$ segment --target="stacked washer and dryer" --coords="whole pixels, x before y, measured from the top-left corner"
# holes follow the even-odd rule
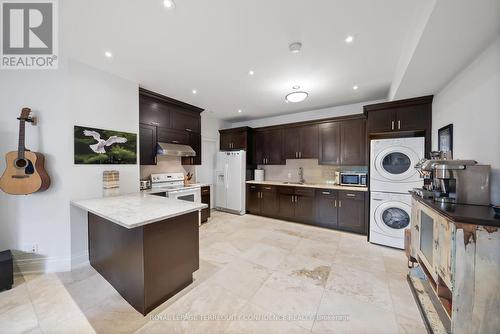
[[[412,137],[410,138],[380,139],[371,140],[370,147],[370,242],[391,247],[404,249],[404,230],[410,227],[411,207],[411,197],[409,190],[423,187],[423,181],[414,167],[424,156],[425,137]]]

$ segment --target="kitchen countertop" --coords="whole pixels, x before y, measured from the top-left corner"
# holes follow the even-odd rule
[[[257,181],[253,180],[251,181],[246,181],[247,184],[260,184],[265,185],[284,186],[303,187],[307,188],[328,189],[338,190],[355,191],[361,191],[366,192],[368,191],[368,187],[345,186],[332,184],[322,183],[316,183],[294,184],[286,184],[281,181]]]
[[[463,223],[481,225],[487,226],[500,227],[500,215],[496,215],[492,207],[473,205],[443,203],[438,203],[431,199],[425,199],[413,193],[411,194],[416,200],[450,220],[457,223]]]
[[[177,216],[200,210],[209,207],[205,204],[192,202],[156,196],[145,193],[134,193],[123,195],[83,200],[71,201],[73,205],[129,229],[145,225]]]

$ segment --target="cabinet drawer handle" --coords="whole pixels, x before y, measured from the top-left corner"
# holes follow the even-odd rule
[[[193,130],[189,128],[184,129],[189,132],[192,132]]]
[[[349,194],[351,193],[345,195],[348,197],[356,197],[356,195],[354,194]]]
[[[326,195],[330,195],[330,192],[323,191],[322,194]]]
[[[402,121],[398,120],[398,129],[401,129],[401,122]]]
[[[176,140],[172,140],[171,142],[177,144],[180,142]]]
[[[302,152],[299,152],[299,158],[302,158]]]
[[[342,202],[343,201],[339,200],[338,205],[339,208],[343,207],[342,206]]]
[[[159,122],[151,122],[151,126],[152,125],[158,126],[159,124]]]
[[[273,188],[269,187],[265,187],[266,190],[271,190]]]
[[[337,207],[337,200],[334,200],[334,207]]]
[[[255,189],[257,187],[255,186],[250,186],[250,188]]]
[[[392,121],[391,124],[391,129],[394,130],[394,123],[396,122]]]

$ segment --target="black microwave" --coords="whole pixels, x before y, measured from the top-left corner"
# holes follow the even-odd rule
[[[344,172],[340,172],[340,179],[339,181],[340,185],[349,186],[366,186],[367,184],[367,175],[368,174],[364,173]]]

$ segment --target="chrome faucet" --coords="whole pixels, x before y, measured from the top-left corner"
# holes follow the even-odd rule
[[[305,181],[303,173],[303,168],[301,167],[300,166],[298,171],[299,179],[299,183],[305,183]]]

